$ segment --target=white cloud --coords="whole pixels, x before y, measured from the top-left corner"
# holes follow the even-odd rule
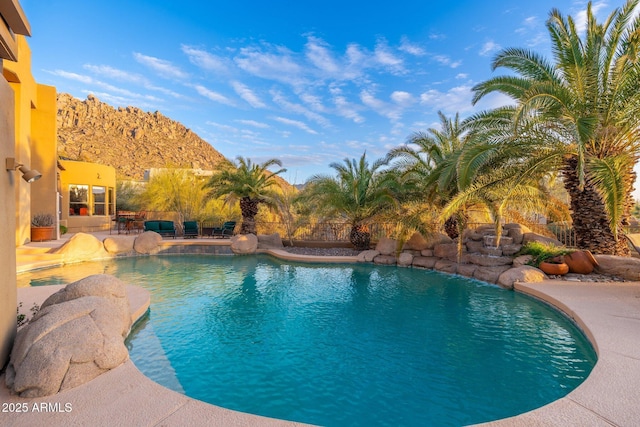
[[[201,95],[213,101],[224,104],[229,105],[234,105],[229,99],[224,96],[201,85],[194,85],[193,88]]]
[[[237,81],[232,81],[231,85],[238,95],[253,107],[256,108],[264,108],[266,105],[252,90],[245,85]]]
[[[587,21],[587,14],[586,8],[584,8],[574,15],[574,18],[576,29],[579,33],[586,31]],[[596,16],[599,14],[597,13],[608,6],[606,1],[597,1],[592,4],[592,13]]]
[[[449,114],[454,114],[458,112],[462,113],[470,111],[474,108],[471,103],[472,97],[472,87],[467,85],[453,87],[446,92],[442,92],[437,90],[429,90],[421,94],[420,99],[420,104],[432,107],[434,111],[436,110],[441,110]]]
[[[426,55],[426,51],[418,45],[410,42],[406,36],[402,36],[401,42],[399,50],[415,56],[422,56]]]
[[[150,68],[162,77],[169,78],[175,78],[185,80],[190,76],[168,61],[134,52],[133,55],[136,61]]]
[[[341,116],[351,120],[355,123],[362,123],[366,120],[359,114],[357,106],[351,103],[343,96],[335,96],[333,100],[336,107],[337,115]]]
[[[258,128],[264,129],[271,128],[268,124],[256,121],[254,120],[238,119],[234,121],[245,125],[252,126]]]
[[[75,73],[69,72],[62,70],[55,70],[49,73],[68,79],[78,81],[83,83],[88,84],[94,83],[94,79],[92,77]]]
[[[229,70],[226,58],[220,57],[203,50],[194,48],[186,45],[181,46],[182,51],[188,58],[191,63],[205,70],[226,74]]]
[[[261,50],[254,46],[240,49],[240,54],[234,59],[237,65],[246,72],[258,77],[282,82],[287,84],[298,85],[304,83],[302,67],[293,59],[292,54],[288,49],[280,47],[270,49],[274,52],[266,52]]]
[[[171,90],[153,85],[149,79],[142,75],[122,70],[106,65],[98,65],[86,64],[82,67],[94,73],[105,77],[109,79],[125,82],[141,86],[147,89],[157,91],[175,98],[181,98],[185,97],[181,94]]]
[[[414,100],[411,94],[407,92],[403,91],[395,91],[391,94],[390,98],[397,104],[401,106],[408,106],[414,103]]]
[[[479,53],[482,56],[487,56],[496,51],[500,50],[501,46],[493,41],[491,40],[489,41],[488,41],[483,44]]]
[[[367,106],[380,115],[386,117],[392,121],[396,121],[400,119],[402,114],[402,109],[397,105],[393,105],[376,98],[371,92],[367,90],[363,90],[360,94],[360,98],[363,104]]]
[[[403,60],[395,55],[391,50],[386,41],[381,39],[376,43],[374,54],[376,62],[388,69],[393,73],[400,73],[404,71],[403,64]]]
[[[316,67],[320,70],[331,75],[335,75],[338,74],[341,68],[328,47],[327,43],[317,37],[309,36],[307,43],[305,46],[307,59]]]
[[[316,131],[312,129],[303,122],[295,120],[288,119],[283,117],[275,117],[274,120],[275,120],[286,125],[298,128],[306,132],[314,135],[318,134]]]
[[[329,124],[328,120],[321,115],[317,113],[310,110],[303,105],[291,102],[280,92],[272,89],[271,93],[273,101],[282,108],[289,112],[302,115],[315,122],[323,126],[328,126]]]

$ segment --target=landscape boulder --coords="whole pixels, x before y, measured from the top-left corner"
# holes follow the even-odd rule
[[[360,252],[357,256],[357,261],[360,262],[372,262],[374,258],[380,254],[378,251],[374,250],[367,250]]]
[[[502,273],[497,280],[497,284],[506,289],[513,289],[514,282],[530,283],[541,282],[548,278],[543,271],[531,266],[519,266],[521,267],[512,268]]]
[[[231,242],[231,251],[235,254],[251,254],[255,253],[258,247],[258,239],[256,235],[252,234],[245,234],[243,235],[238,235],[232,236],[230,240]]]
[[[439,244],[451,243],[453,241],[450,237],[445,234],[439,233],[435,233],[430,235],[426,238],[427,244],[426,250],[427,249],[434,249],[435,246]]]
[[[473,272],[473,277],[479,280],[490,283],[496,283],[500,275],[511,267],[507,265],[502,265],[500,266],[480,266]]]
[[[63,255],[64,263],[71,263],[111,257],[105,249],[103,243],[93,235],[85,233],[76,233],[66,242],[59,247],[50,252],[53,253]]]
[[[106,238],[103,242],[104,247],[107,252],[111,254],[118,254],[132,252],[134,249],[135,236],[115,236]]]
[[[124,341],[131,327],[131,318],[125,284],[113,276],[105,275],[94,275],[71,284],[48,298],[30,322],[17,333],[6,372],[6,384],[12,393],[25,397],[39,397],[51,395],[83,384],[99,375],[124,363],[129,357]]]
[[[280,236],[278,232],[271,234],[267,235],[263,234],[257,234],[258,244],[258,249],[282,249],[284,246]]]
[[[598,263],[595,269],[597,273],[605,274],[622,278],[626,280],[636,281],[640,281],[640,258],[624,257],[609,255],[594,255],[594,256]]]
[[[134,249],[137,253],[144,254],[152,254],[157,252],[162,241],[162,237],[160,234],[153,231],[148,231],[143,233],[136,238],[134,242]]]
[[[414,267],[428,268],[432,269],[435,265],[439,258],[431,256],[418,256],[413,258],[412,263]]]
[[[393,255],[386,255],[382,254],[377,256],[373,259],[374,264],[387,265],[394,265],[398,262],[397,261],[396,257]]]
[[[375,250],[379,252],[382,255],[394,255],[396,251],[397,245],[397,241],[386,237],[381,237],[376,245]]]
[[[420,233],[416,232],[404,243],[402,250],[413,250],[420,251],[428,248],[428,242]]]
[[[408,266],[412,265],[412,262],[414,257],[415,256],[410,253],[404,252],[398,256],[397,263],[398,266]]]

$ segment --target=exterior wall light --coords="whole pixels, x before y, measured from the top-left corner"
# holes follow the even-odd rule
[[[18,170],[22,173],[22,177],[26,182],[31,183],[41,178],[42,174],[36,170],[30,170],[20,163],[16,162],[15,158],[6,158],[6,171],[13,171]]]

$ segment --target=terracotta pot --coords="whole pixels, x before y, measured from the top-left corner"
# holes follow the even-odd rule
[[[541,262],[539,266],[540,270],[549,275],[563,275],[569,273],[569,266],[565,263],[559,263]]]
[[[35,227],[31,226],[31,242],[39,242],[46,241],[54,239],[54,230],[55,230],[53,226],[47,227]]]
[[[569,270],[571,273],[584,274],[590,274],[594,269],[597,264],[597,262],[593,256],[589,251],[577,251],[571,253],[564,256],[564,262],[569,266]]]

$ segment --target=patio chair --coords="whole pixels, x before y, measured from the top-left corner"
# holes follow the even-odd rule
[[[197,238],[199,234],[199,230],[197,221],[187,221],[183,222],[183,237],[186,238]]]
[[[214,227],[211,234],[213,238],[219,237],[224,238],[230,238],[233,234],[236,223],[235,221],[227,221],[220,227]]]

